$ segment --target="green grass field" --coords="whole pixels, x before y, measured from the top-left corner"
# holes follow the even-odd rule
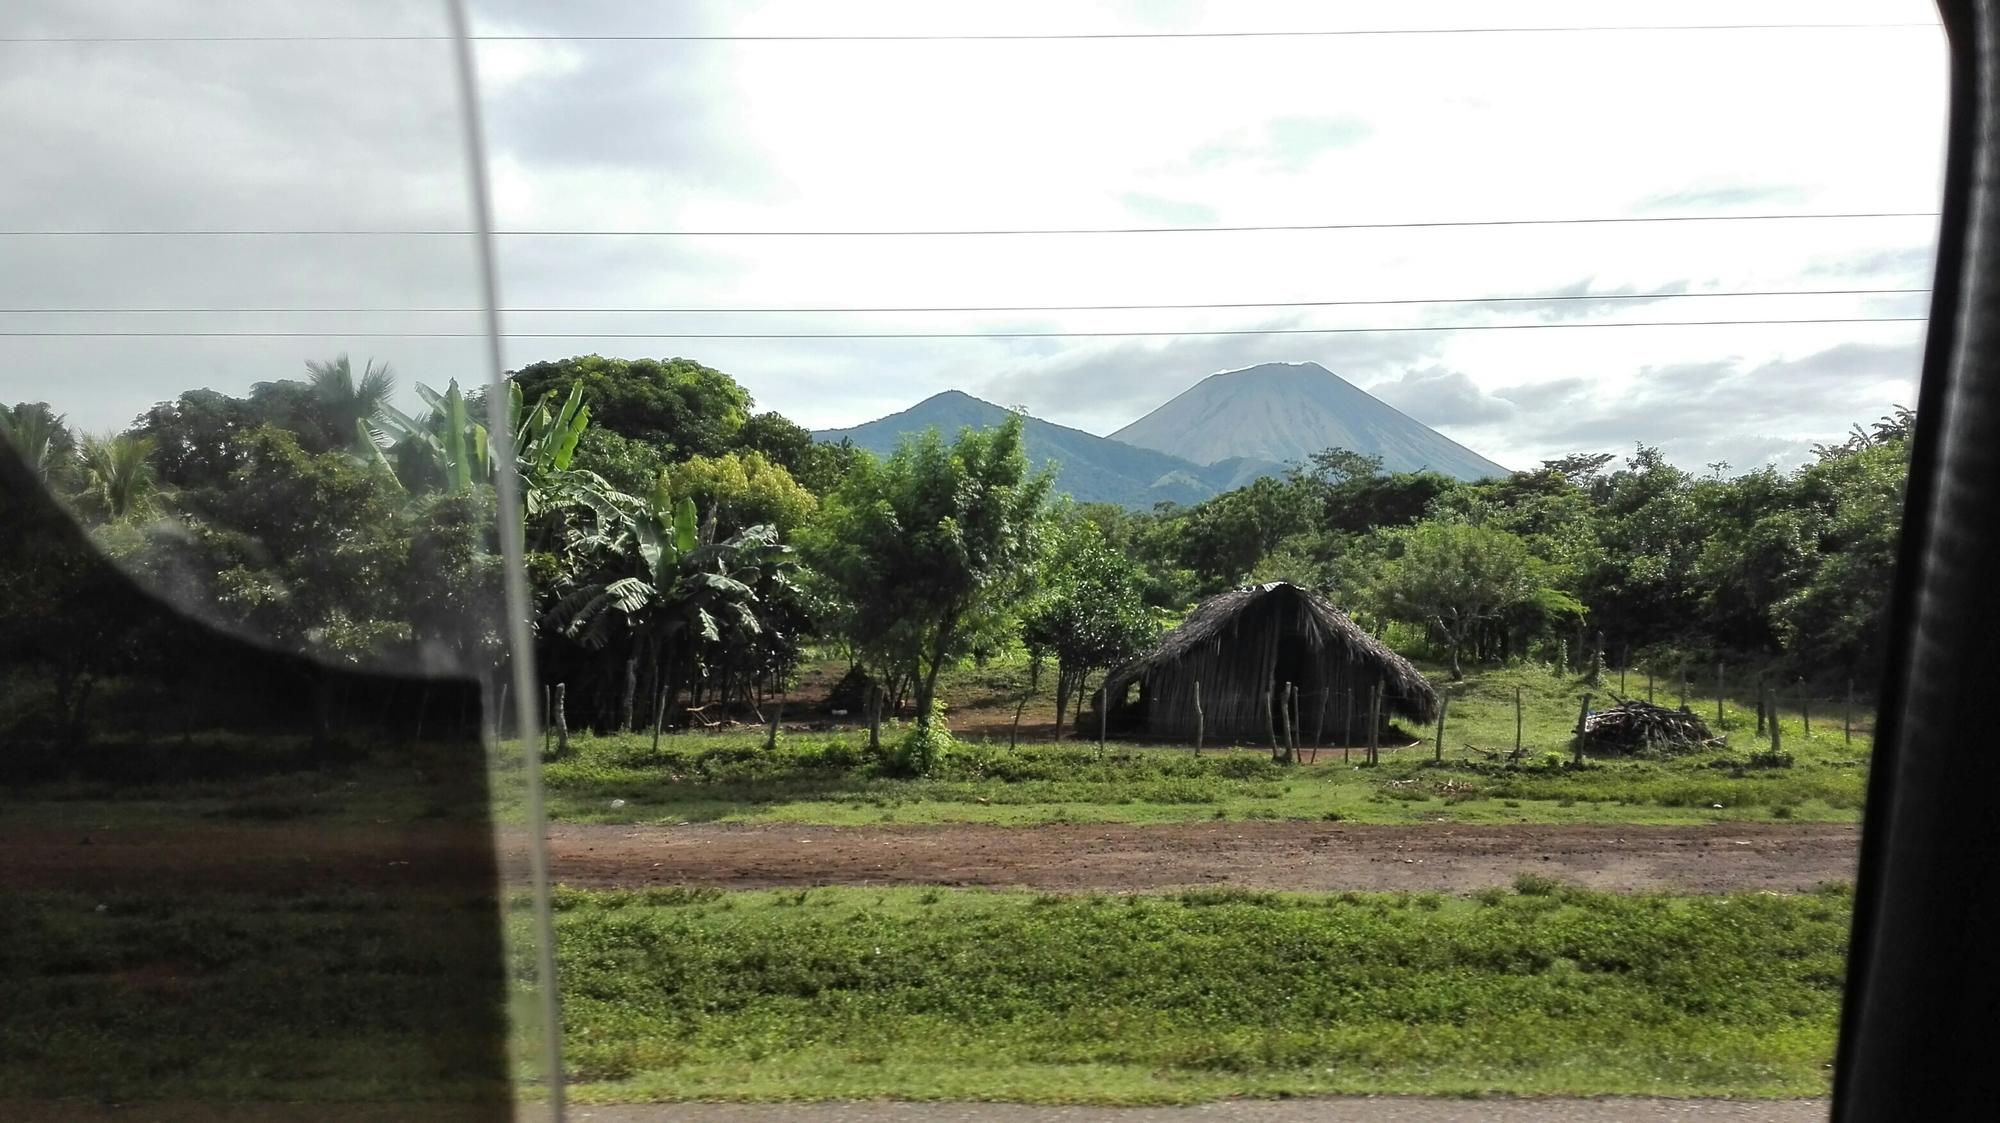
[[[756,733],[668,735],[655,753],[650,736],[577,737],[569,755],[545,767],[551,817],[584,822],[786,821],[829,824],[912,823],[1183,822],[1210,819],[1520,822],[1617,822],[1676,824],[1729,820],[1851,821],[1859,817],[1871,747],[1865,732],[1848,741],[1837,723],[1805,736],[1800,714],[1784,715],[1787,767],[1756,760],[1755,714],[1728,706],[1721,726],[1731,745],[1672,757],[1592,757],[1582,769],[1570,767],[1567,745],[1582,688],[1576,680],[1535,668],[1513,668],[1474,676],[1453,691],[1443,764],[1434,761],[1434,730],[1391,746],[1376,769],[1343,760],[1341,749],[1321,750],[1304,766],[1274,763],[1267,747],[1213,749],[1199,756],[1182,746],[1077,743],[1007,746],[1005,737],[965,737],[932,777],[903,779],[854,732],[790,733],[773,752]],[[1495,761],[1465,747],[1505,751],[1514,745],[1514,689],[1522,690],[1526,761]]]
[[[1587,893],[1525,878],[1515,890],[1459,899],[1427,894],[1278,895],[1215,891],[1174,896],[1055,896],[968,890],[564,893],[558,920],[570,1065],[580,1100],[984,1099],[1105,1104],[1187,1102],[1223,1097],[1347,1093],[1801,1096],[1826,1092],[1850,909],[1845,893],[1685,898]]]

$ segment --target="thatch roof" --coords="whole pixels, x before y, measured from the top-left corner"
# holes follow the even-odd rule
[[[1234,636],[1236,624],[1254,607],[1277,595],[1293,600],[1301,614],[1300,631],[1313,649],[1341,648],[1352,662],[1368,664],[1387,681],[1385,707],[1421,722],[1435,721],[1438,703],[1436,691],[1417,668],[1360,627],[1320,595],[1298,585],[1279,581],[1244,587],[1213,596],[1196,607],[1179,627],[1167,633],[1152,652],[1114,671],[1107,683],[1113,692],[1159,668],[1203,652],[1219,653],[1221,645]]]

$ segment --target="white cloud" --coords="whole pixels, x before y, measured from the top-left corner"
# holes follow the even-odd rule
[[[1932,209],[1942,156],[1945,57],[1938,32],[1919,29],[1036,42],[822,43],[543,41],[482,46],[501,225],[561,229],[836,229],[1366,222],[1722,212]],[[1577,383],[1571,414],[1608,417],[1653,371],[1718,361],[1766,375],[1740,393],[1787,412],[1772,441],[1827,437],[1909,391],[1921,324],[1612,328],[1016,340],[633,340],[615,332],[1173,331],[1481,325],[1871,315],[1895,305],[1825,297],[1495,306],[855,315],[513,315],[513,329],[582,333],[584,339],[510,339],[515,362],[585,352],[693,356],[734,373],[766,404],[816,427],[856,423],[951,386],[1030,405],[1053,420],[1109,432],[1217,368],[1306,359],[1407,398],[1404,407],[1502,462],[1528,462],[1564,435],[1518,399],[1502,424],[1501,390]],[[540,307],[1034,305],[1289,301],[1924,284],[1933,221],[1887,220],[1016,238],[505,238],[503,291],[512,303]],[[0,126],[44,155],[0,182],[0,210],[62,225],[450,226],[466,218],[446,49],[439,44],[12,49],[0,78]],[[477,0],[481,30],[515,33],[660,34],[907,33],[1594,24],[1630,17],[1584,1],[1365,8],[1299,2],[930,4],[570,4]],[[0,297],[8,303],[462,307],[474,294],[469,246],[451,240],[290,240],[270,242],[9,242]],[[377,354],[425,382],[476,371],[476,344],[330,337],[298,340],[0,340],[0,398],[47,397],[93,427],[117,425],[155,398],[201,382],[236,391],[330,350]],[[76,5],[33,5],[23,26],[263,31],[365,27],[434,31],[401,5],[211,5],[155,0],[77,24]],[[1644,16],[1646,23],[1930,20],[1927,4],[1707,1]],[[1848,343],[1904,348],[1879,381],[1826,398],[1802,393],[1809,372],[1783,364]],[[178,327],[375,329],[476,327],[476,320],[431,316],[180,318]],[[31,324],[97,330],[129,320],[41,317]],[[1619,421],[1673,447],[1666,417]]]

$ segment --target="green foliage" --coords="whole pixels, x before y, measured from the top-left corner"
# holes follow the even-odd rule
[[[717,457],[694,456],[667,469],[667,485],[675,494],[690,497],[703,509],[714,512],[719,533],[727,534],[756,525],[771,525],[787,535],[808,521],[818,508],[818,500],[784,469],[756,451],[733,451]]]
[[[697,455],[719,456],[734,447],[753,402],[747,391],[728,375],[688,359],[621,359],[592,355],[531,364],[511,375],[529,401],[538,401],[552,392],[565,392],[578,385],[593,408],[596,423],[612,432],[658,447],[673,461]]]
[[[1539,566],[1522,539],[1504,531],[1464,523],[1428,521],[1392,534],[1394,555],[1376,581],[1375,596],[1384,614],[1402,621],[1438,627],[1450,642],[1452,678],[1463,677],[1460,655],[1475,627],[1524,604],[1534,603],[1541,590]]]
[[[1023,613],[1021,640],[1035,663],[1052,656],[1057,665],[1056,711],[1060,720],[1074,691],[1080,690],[1089,674],[1104,672],[1139,655],[1155,641],[1160,627],[1144,603],[1136,566],[1108,548],[1094,522],[1073,518],[1056,526],[1055,541],[1046,564],[1043,594]]]
[[[843,639],[885,680],[902,677],[914,682],[920,724],[929,722],[938,673],[967,654],[981,634],[991,634],[1032,588],[1049,484],[1048,475],[1029,475],[1018,417],[991,431],[965,430],[948,446],[934,430],[905,441],[885,463],[862,456],[832,495],[804,543],[807,559],[840,609],[836,625]]]
[[[633,893],[565,893],[557,921],[571,1062],[590,1095],[679,1098],[994,1098],[1092,1102],[1158,1102],[1249,1094],[1346,1092],[1823,1095],[1845,968],[1849,903],[1835,896],[1633,897],[1533,885],[1480,902],[1401,894],[1306,895],[1202,892],[1166,897],[834,889],[682,899]]]
[[[897,744],[895,752],[895,765],[900,774],[927,778],[937,773],[952,754],[956,744],[944,720],[943,705],[934,702],[930,720],[912,726]]]

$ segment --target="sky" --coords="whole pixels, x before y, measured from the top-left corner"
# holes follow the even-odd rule
[[[1813,446],[1914,399],[1921,322],[1633,326],[1649,321],[1922,317],[1923,292],[1465,304],[1465,297],[1925,288],[1936,236],[1934,217],[1027,236],[785,236],[768,232],[1303,225],[1935,211],[1942,176],[1945,50],[1930,4],[1910,2],[1456,3],[630,3],[473,0],[479,45],[509,366],[580,353],[694,358],[732,374],[766,407],[817,429],[857,424],[953,388],[1093,432],[1110,433],[1213,372],[1269,361],[1315,361],[1502,464],[1652,444],[1689,469],[1800,463]],[[86,430],[119,429],[148,405],[194,385],[235,393],[339,352],[391,362],[406,385],[482,378],[479,315],[479,294],[461,131],[442,7],[381,0],[134,0],[114,6],[15,0],[0,21],[0,41],[0,130],[16,157],[0,174],[0,397],[49,401]],[[1042,40],[806,41],[754,36],[1094,34],[1799,22],[1914,26]],[[657,310],[1225,304],[1253,307],[1076,311],[668,313]],[[639,334],[1067,333],[1058,338],[668,339]],[[304,41],[48,42],[53,37],[368,36]],[[760,236],[583,235],[579,231],[760,231]],[[1438,302],[1339,307],[1279,306],[1368,300]]]

